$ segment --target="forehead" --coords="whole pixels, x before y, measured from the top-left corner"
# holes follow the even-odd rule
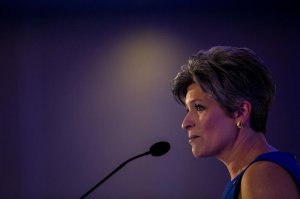
[[[214,99],[211,96],[204,92],[202,88],[198,85],[194,83],[189,86],[188,86],[186,95],[185,100],[185,104],[189,104],[195,101],[202,101],[206,102],[211,101]]]

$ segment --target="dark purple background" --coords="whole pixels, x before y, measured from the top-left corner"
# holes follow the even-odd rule
[[[167,198],[180,199],[212,199],[220,197],[229,176],[224,166],[214,158],[196,159],[192,156],[185,132],[180,127],[185,110],[175,102],[170,92],[170,82],[189,56],[201,49],[206,49],[215,45],[247,46],[257,52],[271,69],[277,84],[277,94],[268,125],[268,140],[280,150],[293,152],[300,157],[299,136],[299,51],[299,13],[296,5],[292,1],[281,4],[272,1],[239,3],[234,1],[212,1],[208,3],[192,1],[89,1],[32,1],[9,1],[1,3],[0,59],[1,73],[1,137],[0,196],[4,198],[77,198],[121,163],[130,157],[146,151],[155,141],[166,140],[172,144],[171,151],[164,156],[156,158],[149,156],[132,162],[93,193],[89,198],[103,198],[107,199],[126,198],[163,199]]]

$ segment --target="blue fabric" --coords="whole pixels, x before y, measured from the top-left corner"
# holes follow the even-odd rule
[[[293,178],[295,181],[297,185],[299,190],[300,190],[300,170],[299,166],[296,161],[295,156],[289,153],[281,152],[270,152],[268,153],[264,153],[259,156],[252,162],[248,165],[246,169],[242,171],[239,175],[232,180],[232,181],[228,182],[226,186],[222,196],[221,199],[237,199],[239,195],[241,180],[243,175],[249,166],[254,163],[258,161],[270,161],[280,166],[286,170]]]

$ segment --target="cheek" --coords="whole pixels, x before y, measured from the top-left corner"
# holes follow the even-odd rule
[[[205,120],[203,121],[202,126],[206,136],[212,137],[217,140],[221,139],[225,139],[231,137],[231,136],[234,132],[234,127],[232,119],[223,115],[214,115],[213,117],[209,117]]]
[[[223,122],[222,123],[222,118],[220,116],[211,114],[202,114],[204,115],[199,115],[199,124],[200,128],[201,128],[206,131],[210,131],[218,128],[221,127]]]
[[[235,135],[234,136],[234,131],[231,126],[229,122],[221,122],[219,123],[207,123],[207,125],[204,130],[202,139],[199,139],[196,146],[194,146],[193,151],[193,155],[196,157],[206,157],[208,156],[213,157],[211,156],[216,157],[224,151],[230,146],[234,143]]]

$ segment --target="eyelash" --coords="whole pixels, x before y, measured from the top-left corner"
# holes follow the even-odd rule
[[[195,104],[194,107],[196,111],[200,112],[206,109],[205,108],[203,105],[199,104]],[[189,110],[187,107],[186,112],[189,112]]]
[[[195,104],[194,106],[197,111],[202,111],[206,108],[205,107],[199,104]]]

